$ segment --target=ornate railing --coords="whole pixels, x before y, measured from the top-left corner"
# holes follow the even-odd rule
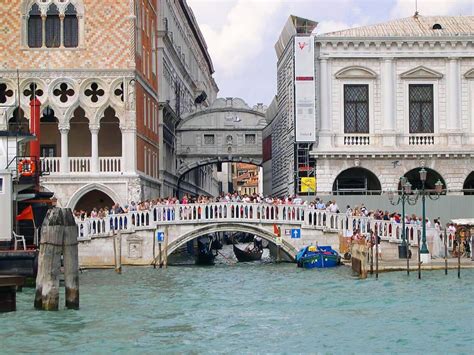
[[[99,173],[117,173],[122,171],[123,165],[122,157],[99,157],[98,166]],[[69,157],[68,159],[69,173],[88,173],[92,172],[92,157]],[[50,173],[51,174],[58,174],[62,171],[60,169],[61,157],[45,157],[41,159],[41,171]]]
[[[94,236],[108,235],[116,230],[129,231],[153,229],[160,225],[175,224],[193,224],[226,223],[233,222],[237,223],[274,224],[284,224],[295,225],[301,228],[309,228],[340,233],[346,236],[355,233],[357,228],[364,236],[372,230],[384,240],[398,243],[402,243],[402,224],[398,222],[373,219],[368,217],[358,217],[348,216],[343,213],[333,213],[323,210],[319,210],[303,205],[282,205],[239,203],[211,203],[207,204],[165,205],[159,205],[145,211],[136,211],[123,214],[110,215],[104,218],[91,218],[77,221],[80,239],[89,239]],[[421,239],[422,226],[418,224],[406,224],[406,235],[409,239],[411,245],[418,245],[418,235]],[[427,236],[439,237],[439,232],[434,228],[427,228]],[[449,248],[452,249],[452,240],[449,240]]]
[[[53,173],[59,173],[60,171],[60,157],[46,157],[40,159],[41,166],[41,170],[42,172]]]

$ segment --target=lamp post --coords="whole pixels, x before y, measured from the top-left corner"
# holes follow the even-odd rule
[[[420,251],[420,258],[423,263],[430,263],[430,254],[426,242],[426,196],[433,200],[437,200],[440,196],[443,189],[443,184],[439,179],[435,184],[435,194],[433,194],[429,191],[426,190],[426,185],[427,173],[426,169],[422,168],[419,172],[421,183],[422,181],[422,187],[420,192],[422,199],[422,243]]]
[[[402,205],[402,246],[405,250],[404,254],[407,261],[407,274],[409,274],[409,240],[406,234],[405,217],[405,203],[412,205],[416,204],[418,197],[418,195],[411,196],[412,191],[410,182],[408,181],[406,177],[402,176],[400,179],[400,189],[398,192],[398,197],[395,201],[395,193],[392,191],[389,192],[388,197],[391,204],[395,206],[401,203]],[[402,255],[401,249],[399,246],[399,258],[403,258]]]

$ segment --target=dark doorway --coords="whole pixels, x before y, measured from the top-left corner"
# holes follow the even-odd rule
[[[472,171],[468,176],[465,181],[463,187],[464,195],[474,195],[474,171]]]
[[[97,190],[92,190],[81,197],[74,208],[76,211],[84,210],[89,213],[91,212],[94,207],[98,209],[108,207],[106,208],[110,209],[114,203],[114,202],[107,194],[101,191]]]
[[[365,195],[369,194],[373,195],[377,195],[381,194],[381,185],[376,175],[367,169],[355,167],[354,168],[350,168],[340,173],[335,180],[333,186],[333,193],[341,195]]]

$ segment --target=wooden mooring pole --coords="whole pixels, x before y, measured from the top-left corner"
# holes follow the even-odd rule
[[[448,254],[447,239],[447,235],[446,228],[444,232],[444,251],[445,271],[445,275],[449,274],[448,273]]]
[[[66,290],[66,308],[79,309],[79,277],[78,254],[78,245],[77,241],[78,233],[77,227],[70,209],[64,209],[55,207],[49,210],[42,226],[42,233],[38,263],[38,272],[36,282],[36,290],[34,303],[35,309],[50,310],[58,310],[59,306],[59,281],[61,265],[61,254],[64,254],[64,278]]]
[[[114,237],[114,254],[115,272],[119,274],[123,273],[122,272],[121,258],[122,254],[121,249],[121,245],[122,237],[120,229]]]

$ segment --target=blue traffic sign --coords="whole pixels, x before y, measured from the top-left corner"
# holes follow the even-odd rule
[[[291,238],[294,239],[300,239],[301,237],[301,229],[291,229]]]
[[[165,235],[163,231],[158,231],[156,232],[157,242],[159,243],[164,242],[165,236]]]

